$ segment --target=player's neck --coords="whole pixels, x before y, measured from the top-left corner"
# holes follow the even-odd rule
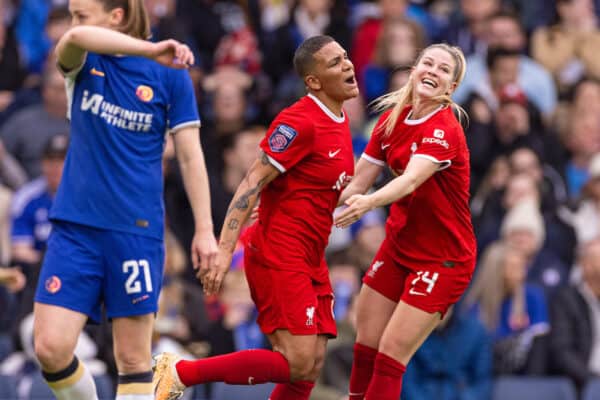
[[[413,119],[420,119],[430,114],[440,107],[440,103],[428,101],[423,102],[416,100],[413,105],[410,118]]]
[[[323,105],[337,117],[342,117],[342,110],[343,102],[338,101],[332,99],[320,92],[316,93],[308,92],[313,96],[319,100]]]

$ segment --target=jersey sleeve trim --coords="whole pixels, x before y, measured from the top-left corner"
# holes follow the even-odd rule
[[[368,155],[369,154],[363,153],[362,152],[361,158],[363,158],[369,162],[382,167],[386,165],[387,164],[383,161]]]
[[[284,173],[286,172],[286,168],[269,155],[267,154],[266,153],[267,158],[272,165],[282,173]]]
[[[77,77],[79,73],[84,67],[86,63],[87,59],[87,52],[82,61],[81,65],[72,69],[68,71],[58,62],[56,64],[59,71],[65,78],[65,86],[67,98],[67,113],[66,117],[70,122],[71,118],[71,110],[73,102],[75,83]]]
[[[179,130],[190,127],[201,127],[201,121],[199,120],[195,120],[193,121],[189,121],[181,123],[170,129],[169,128],[169,133],[174,134],[178,132]]]
[[[437,171],[440,171],[445,169],[451,166],[452,163],[451,160],[441,160],[441,161],[432,156],[423,154],[413,154],[412,158],[413,157],[417,157],[426,159],[431,161],[439,165]]]

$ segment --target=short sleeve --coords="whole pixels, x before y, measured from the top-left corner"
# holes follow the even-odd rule
[[[191,78],[187,70],[181,70],[169,69],[167,74],[170,74],[170,86],[169,91],[170,95],[168,111],[168,131],[174,133],[183,128],[191,126],[195,127],[199,127],[201,123],[199,117],[195,95]]]
[[[314,139],[314,128],[312,124],[308,123],[299,116],[286,115],[290,113],[284,112],[277,117],[270,126],[265,138],[261,141],[260,146],[273,166],[283,173],[288,170],[312,152]]]
[[[459,137],[461,133],[457,128],[447,128],[443,126],[428,126],[423,133],[421,141],[418,145],[417,149],[412,157],[420,157],[428,159],[435,163],[439,164],[439,171],[449,167],[457,155],[460,142]]]
[[[361,157],[374,164],[381,166],[386,166],[386,158],[384,150],[385,150],[386,146],[382,141],[383,129],[383,124],[387,118],[387,114],[383,114],[379,119],[374,129],[370,139]]]

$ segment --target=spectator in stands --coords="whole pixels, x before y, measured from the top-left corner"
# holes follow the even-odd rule
[[[309,37],[321,34],[332,36],[344,48],[348,48],[352,37],[352,33],[347,21],[347,8],[344,0],[299,0],[290,13],[289,21],[272,32],[265,33],[262,37],[261,47],[266,61],[263,67],[276,86],[284,79],[297,79],[289,61],[293,58],[294,52],[301,42]],[[403,2],[403,0],[391,0],[395,2]]]
[[[571,265],[574,261],[574,251],[577,241],[576,233],[569,219],[565,215],[567,199],[567,189],[563,178],[555,168],[541,159],[535,151],[527,147],[519,147],[510,154],[509,159],[510,170],[513,175],[524,174],[532,178],[540,194],[540,210],[544,218],[546,233],[544,248],[552,250],[567,265]]]
[[[486,41],[487,35],[486,24],[489,17],[501,9],[501,0],[460,0],[460,9],[452,17],[447,31],[445,37],[449,43],[460,47],[464,52],[467,57],[473,54],[484,55],[487,44]],[[468,69],[468,73],[470,73],[470,60],[468,57],[467,61]]]
[[[573,224],[577,237],[577,243],[585,243],[600,236],[600,153],[596,153],[591,160],[589,168],[589,179],[583,187],[581,199],[573,215]]]
[[[479,251],[484,249],[492,242],[509,233],[501,229],[503,222],[512,208],[525,199],[532,199],[539,207],[533,218],[528,220],[530,224],[525,223],[535,235],[544,234],[537,238],[541,241],[537,245],[528,246],[527,253],[535,270],[549,268],[557,271],[559,279],[555,279],[557,274],[550,273],[550,287],[563,282],[573,259],[573,247],[575,243],[575,234],[573,230],[559,215],[558,208],[550,206],[546,207],[542,202],[541,183],[536,181],[529,173],[514,173],[506,183],[506,188],[501,187],[488,195],[483,205],[478,198],[476,204],[478,211],[475,221]],[[542,230],[532,224],[541,212],[543,216]]]
[[[600,312],[600,238],[596,238],[582,244],[579,249],[579,262],[583,272],[581,281],[574,283],[560,291],[551,302],[551,317],[552,329],[550,333],[550,354],[553,360],[554,371],[559,374],[568,376],[581,388],[589,379],[600,378]]]
[[[544,243],[547,232],[546,224],[539,210],[539,199],[524,198],[519,200],[510,208],[502,221],[500,233],[502,239],[509,247],[519,250],[527,262],[527,282],[538,285],[544,289],[549,296],[558,288],[566,284],[568,278],[570,265],[561,259],[554,248],[548,246],[544,247]]]
[[[228,136],[223,141],[223,159],[224,165],[222,169],[218,170],[214,170],[210,172],[211,184],[211,201],[215,232],[220,232],[224,218],[227,212],[227,208],[237,188],[256,158],[259,154],[259,143],[265,135],[266,128],[261,126],[254,126]]]
[[[363,79],[364,96],[367,104],[387,92],[389,85],[389,79],[393,70],[398,67],[412,66],[418,53],[425,46],[425,36],[422,28],[417,22],[403,17],[393,19],[386,19],[383,23],[382,29],[378,37],[373,59],[365,67]]]
[[[173,351],[172,345],[183,351],[190,353],[196,356],[202,356],[206,354],[195,354],[196,345],[205,340],[208,330],[208,320],[201,288],[193,282],[183,279],[182,275],[187,265],[188,256],[171,231],[167,230],[165,234],[165,259],[163,281],[163,285],[159,299],[159,305],[154,328],[153,352],[168,351]],[[191,303],[195,307],[188,307]]]
[[[519,63],[519,53],[513,50],[498,47],[489,49],[486,56],[486,63],[488,70],[488,77],[483,79],[473,86],[468,98],[467,104],[471,102],[473,97],[483,100],[490,110],[493,112],[497,111],[499,107],[501,94],[509,87],[518,88],[518,92],[523,93],[517,83]],[[516,89],[512,91],[516,94]],[[520,95],[526,98],[524,94]]]
[[[572,103],[575,110],[586,113],[600,113],[600,79],[584,78],[575,85],[573,92],[573,96]]]
[[[58,135],[53,137],[47,142],[43,151],[41,164],[42,168],[42,176],[28,183],[15,193],[13,200],[11,215],[12,215],[12,257],[14,262],[27,265],[37,265],[41,260],[51,228],[51,224],[48,218],[49,211],[62,176],[63,165],[68,146],[68,137],[64,135]]]
[[[262,333],[257,323],[258,314],[250,294],[250,289],[243,269],[235,266],[233,270],[226,275],[222,289],[218,296],[218,301],[222,308],[222,313],[212,325],[209,332],[209,338],[211,345],[211,356],[220,355],[242,350],[268,348],[267,337]]]
[[[0,142],[0,184],[8,189],[16,190],[25,184],[28,180],[27,174],[21,165],[10,152],[7,151],[1,139]]]
[[[526,283],[527,269],[527,256],[518,248],[513,247],[510,242],[500,242],[490,246],[484,253],[472,287],[466,298],[466,305],[472,307],[492,336],[494,349],[494,371],[498,374],[537,374],[544,373],[546,368],[546,351],[542,337],[547,334],[550,328],[545,295],[540,287]]]
[[[17,39],[19,43],[19,49],[23,57],[24,64],[30,73],[40,73],[44,68],[44,64],[52,44],[46,34],[46,27],[49,15],[54,8],[60,7],[64,7],[66,2],[61,0],[24,0],[19,2],[19,7],[15,24],[15,31]]]
[[[355,66],[356,74],[360,87],[364,87],[362,80],[365,66],[372,61],[378,40],[384,21],[406,17],[419,22],[421,26],[425,28],[429,24],[426,24],[427,18],[418,8],[413,5],[407,0],[374,0],[375,5],[373,13],[367,15],[365,19],[360,21],[354,32],[351,53],[351,57]]]
[[[441,322],[418,350],[408,366],[406,374],[406,382],[403,388],[402,399],[415,400],[448,400],[469,399],[486,400],[490,398],[492,385],[492,341],[484,326],[474,316],[464,313],[453,306],[447,313]]]
[[[561,140],[563,145],[569,153],[569,158],[566,163],[564,174],[565,174],[568,191],[571,199],[576,199],[580,196],[582,187],[589,179],[589,173],[590,163],[594,155],[600,151],[600,114],[595,114],[576,109],[572,109],[567,116],[566,128],[561,134]]]
[[[223,169],[223,146],[230,136],[239,132],[246,126],[250,119],[249,112],[253,108],[247,96],[247,90],[251,81],[246,81],[236,74],[237,79],[229,75],[225,76],[215,77],[215,81],[204,87],[209,91],[211,101],[210,109],[202,114],[206,116],[203,122],[202,137],[202,143],[206,158],[207,170],[211,173],[216,173]]]
[[[21,164],[31,179],[39,176],[41,172],[41,160],[44,146],[51,137],[69,132],[69,125],[66,118],[67,112],[67,99],[65,88],[64,78],[53,64],[48,64],[44,72],[42,86],[42,103],[29,106],[12,115],[0,129],[0,136],[7,151],[13,155]]]
[[[17,292],[21,290],[25,286],[26,282],[26,277],[18,267],[4,268],[6,267],[0,267],[0,285],[5,286],[9,291],[13,292]]]
[[[467,72],[464,83],[455,92],[454,97],[457,102],[462,103],[466,101],[469,93],[473,91],[480,83],[485,81],[488,74],[486,67],[486,53],[493,48],[501,48],[518,53],[519,59],[516,72],[517,76],[515,81],[522,89],[527,97],[548,119],[556,107],[557,98],[555,86],[551,76],[542,66],[526,55],[527,42],[525,33],[519,19],[516,15],[505,12],[495,12],[486,22],[486,39],[487,51],[472,55],[467,60]],[[480,0],[468,0],[476,3]]]
[[[27,74],[22,61],[22,56],[15,35],[15,30],[13,25],[7,22],[6,7],[4,3],[0,7],[0,45],[0,114],[6,110],[9,105],[14,101],[15,93],[21,87]]]
[[[466,131],[467,141],[471,154],[471,164],[473,177],[472,186],[475,189],[487,171],[490,165],[489,161],[501,155],[507,155],[516,148],[525,146],[534,149],[537,153],[544,154],[549,140],[540,118],[540,113],[531,103],[520,88],[512,82],[502,87],[497,88],[498,92],[494,93],[489,85],[485,90],[485,85],[481,84],[481,91],[473,94],[466,108],[471,118]],[[502,78],[498,78],[498,85],[501,85]]]
[[[597,50],[600,45],[600,31],[597,17],[594,11],[592,0],[556,0],[556,9],[558,20],[557,24],[547,27],[541,27],[534,32],[531,44],[531,50],[533,57],[552,73],[555,80],[563,91],[573,85],[585,75],[600,78],[600,62],[597,56]]]
[[[188,33],[187,26],[177,19],[175,14],[177,5],[175,0],[146,0],[146,5],[150,22],[153,41],[159,41],[165,39],[172,38],[182,42],[190,43],[191,39]]]
[[[69,11],[66,6],[61,6],[51,10],[48,16],[48,19],[45,28],[46,37],[48,38],[51,48],[55,46],[64,33],[68,30],[71,25],[71,16]]]

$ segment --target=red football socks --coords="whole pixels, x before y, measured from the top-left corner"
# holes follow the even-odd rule
[[[270,395],[269,400],[309,400],[311,392],[316,383],[308,381],[298,381],[298,382],[283,384],[278,384]]]
[[[270,382],[281,383],[290,383],[290,372],[288,362],[281,353],[268,350],[257,349],[240,351],[224,355],[191,361],[182,360],[176,364],[176,369],[182,383],[187,386],[191,386],[211,382],[224,382],[229,384],[248,385]]]
[[[365,400],[399,400],[402,387],[402,377],[406,370],[406,367],[392,358],[382,353],[378,353],[375,362],[373,375],[365,396]]]
[[[359,343],[355,343],[354,348],[353,361],[350,379],[349,390],[349,400],[363,400],[373,373],[373,368],[378,351],[373,348],[365,346]]]

